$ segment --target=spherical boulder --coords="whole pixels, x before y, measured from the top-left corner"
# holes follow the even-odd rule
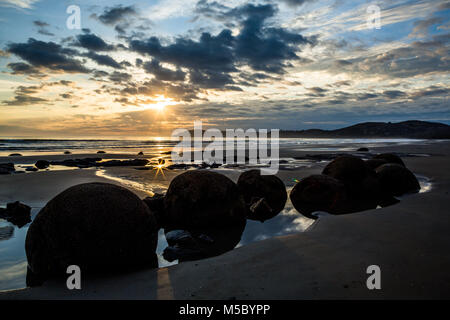
[[[332,177],[342,182],[345,186],[349,198],[352,204],[348,212],[356,212],[376,208],[381,198],[381,188],[377,177],[375,171],[368,166],[363,160],[357,157],[349,155],[345,155],[336,158],[325,167],[322,174]]]
[[[132,192],[119,186],[103,183],[88,183],[74,186],[64,191],[48,202],[44,208],[40,211],[30,226],[26,238],[25,248],[30,271],[36,276],[44,278],[65,273],[68,265],[78,265],[84,273],[91,273],[132,269],[138,267],[157,267],[157,260],[155,252],[157,243],[157,231],[155,218],[147,206]]]
[[[349,200],[346,189],[343,183],[332,177],[324,175],[313,175],[299,181],[294,187],[290,193],[290,199],[295,209],[303,215],[312,218],[316,218],[311,214],[316,211],[324,211],[333,214],[342,214],[347,212],[349,207]]]
[[[393,164],[389,163],[381,166],[376,169],[377,175],[383,189],[385,193],[394,196],[399,196],[408,193],[418,192],[420,189],[420,185],[417,179],[413,173],[405,167],[398,164]]]
[[[164,199],[164,220],[171,229],[179,229],[192,231],[192,229],[231,226],[240,224],[246,220],[246,207],[242,196],[236,184],[224,175],[215,172],[204,170],[192,170],[179,175],[172,180]]]
[[[388,163],[392,163],[402,165],[400,166],[406,167],[404,163],[400,157],[394,154],[389,153],[385,153],[383,154],[379,154],[375,156],[374,155],[374,159],[380,159],[384,160]]]
[[[287,199],[287,195],[286,188],[282,180],[274,175],[261,175],[261,170],[250,170],[241,174],[237,183],[239,189],[242,194],[247,205],[252,209],[252,205],[257,205],[256,202],[263,198],[267,202],[267,206],[258,206],[266,208],[264,210],[250,210],[248,218],[253,220],[264,221],[269,219],[275,216],[283,210]]]
[[[345,184],[359,184],[363,178],[367,176],[367,175],[370,170],[363,160],[357,157],[350,155],[344,155],[336,158],[332,161],[323,169],[322,174],[327,175],[339,180]]]
[[[387,163],[389,163],[385,160],[381,159],[370,159],[365,161],[366,165],[373,170],[374,170],[378,167]]]

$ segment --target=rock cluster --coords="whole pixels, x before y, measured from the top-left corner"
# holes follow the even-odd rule
[[[380,154],[369,160],[365,161],[357,157],[350,155],[339,156],[328,164],[324,169],[321,175],[314,175],[303,179],[295,185],[290,194],[290,198],[295,208],[305,216],[315,218],[311,215],[315,211],[325,211],[331,214],[340,214],[357,212],[397,203],[399,201],[394,197],[409,193],[417,192],[421,189],[417,179],[411,171],[407,169],[401,158],[393,154]]]

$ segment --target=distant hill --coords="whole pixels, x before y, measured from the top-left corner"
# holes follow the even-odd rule
[[[411,120],[397,123],[371,122],[366,122],[343,128],[334,130],[328,130],[314,129],[295,131],[280,131],[280,137],[285,138],[295,137],[312,138],[400,138],[423,139],[450,139],[450,126],[442,123],[428,122],[415,120]]]

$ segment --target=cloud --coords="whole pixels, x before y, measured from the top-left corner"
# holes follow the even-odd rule
[[[434,25],[441,23],[444,19],[440,17],[431,17],[423,20],[418,20],[413,23],[414,27],[412,32],[409,36],[418,36],[423,37],[427,35],[428,31],[429,28]]]
[[[90,52],[84,54],[84,56],[88,57],[94,61],[99,65],[107,66],[111,67],[115,69],[123,69],[123,66],[111,57],[107,55],[98,54],[92,51],[88,51]]]
[[[23,9],[30,9],[34,3],[38,2],[40,0],[0,0],[0,6],[13,7]]]
[[[43,67],[54,71],[72,73],[89,73],[88,69],[82,65],[81,61],[75,59],[72,57],[78,53],[75,50],[64,48],[60,45],[53,42],[47,42],[36,40],[30,37],[26,43],[10,43],[7,47],[7,51],[21,58],[30,64],[35,67]]]
[[[300,45],[315,44],[315,37],[307,38],[297,33],[285,29],[266,26],[266,20],[275,15],[276,9],[273,5],[246,5],[231,9],[217,3],[208,4],[202,0],[196,5],[204,7],[197,10],[205,12],[209,8],[215,17],[221,16],[231,18],[235,20],[240,20],[240,33],[234,37],[230,29],[224,29],[215,36],[207,32],[202,33],[198,41],[187,38],[177,38],[174,43],[163,45],[158,37],[153,37],[143,40],[130,40],[129,45],[130,49],[139,53],[150,56],[161,62],[172,64],[178,68],[188,68],[190,83],[205,89],[221,89],[232,88],[235,83],[232,74],[238,73],[241,66],[250,66],[253,70],[279,74],[285,74],[285,68],[289,66],[289,61],[301,59],[296,55]],[[212,9],[206,6],[215,6]]]
[[[186,76],[186,73],[179,69],[178,69],[174,71],[170,69],[162,67],[159,61],[157,60],[153,60],[147,62],[143,64],[143,67],[145,71],[154,75],[156,79],[166,81],[184,81]]]
[[[72,43],[72,45],[82,47],[89,50],[96,51],[111,51],[115,49],[115,46],[107,44],[103,39],[93,34],[89,33],[85,33],[76,36],[76,41]]]
[[[107,25],[114,25],[123,21],[130,16],[133,16],[137,14],[135,9],[133,6],[129,6],[123,7],[122,5],[118,5],[118,6],[106,8],[104,12],[100,15],[98,16],[94,15],[98,20]]]

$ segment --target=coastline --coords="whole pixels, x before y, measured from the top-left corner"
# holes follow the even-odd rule
[[[441,298],[450,296],[450,277],[447,273],[450,263],[447,253],[450,246],[450,219],[446,211],[449,202],[450,176],[450,141],[431,144],[388,146],[373,148],[374,153],[389,151],[432,154],[426,157],[410,157],[402,159],[414,173],[428,177],[433,183],[432,191],[404,197],[400,203],[386,208],[339,216],[322,216],[305,232],[264,240],[243,246],[217,257],[184,263],[169,267],[95,279],[85,279],[82,291],[68,291],[63,283],[49,281],[41,287],[22,289],[0,293],[0,299],[230,299],[275,299],[394,298]],[[34,201],[39,201],[45,191],[44,185],[63,189],[74,184],[75,180],[55,179],[61,172],[43,172],[37,183],[27,187],[26,194]],[[367,278],[366,267],[373,264],[379,265],[382,273],[382,290],[368,291],[365,282]],[[82,169],[75,179],[81,183],[105,178],[91,175],[96,170]],[[301,169],[295,172],[300,178],[321,171],[320,166]],[[279,175],[285,182],[293,173],[289,171],[280,171]],[[0,189],[16,185],[1,178]],[[16,179],[26,175],[9,176]],[[291,151],[292,154],[299,155],[299,151]]]

